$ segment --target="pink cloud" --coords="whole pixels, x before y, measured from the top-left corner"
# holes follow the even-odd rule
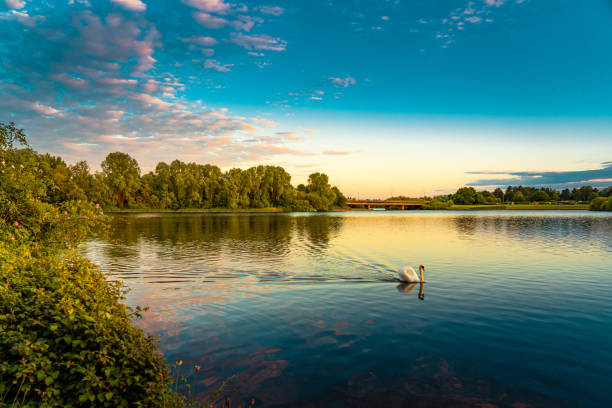
[[[63,112],[50,106],[43,105],[39,102],[35,102],[35,103],[30,104],[30,108],[34,111],[38,113],[46,116],[61,117],[63,116]]]
[[[218,61],[217,60],[207,59],[204,63],[204,68],[207,69],[213,69],[219,72],[227,72],[231,71],[231,66],[232,68],[233,64],[222,64]]]
[[[25,7],[26,2],[22,0],[5,0],[6,6],[10,9],[21,9]]]
[[[286,49],[287,42],[279,38],[275,38],[264,34],[260,35],[245,35],[238,33],[232,33],[230,41],[231,42],[240,46],[248,50],[260,50],[283,51]]]
[[[276,16],[280,16],[284,13],[284,9],[280,7],[276,6],[262,6],[257,9],[262,13]]]
[[[349,155],[355,153],[361,152],[361,150],[348,151],[330,150],[327,150],[323,151],[323,154],[328,155],[333,155],[340,156]]]
[[[145,4],[140,0],[110,0],[113,2],[128,10],[135,11],[145,11],[146,9],[146,4]]]
[[[206,12],[223,13],[230,9],[230,5],[224,2],[224,0],[183,0],[184,3],[190,6]]]
[[[42,22],[46,20],[45,16],[39,15],[32,16],[26,11],[9,10],[4,16],[0,15],[0,19],[15,20],[24,25],[31,28]]]
[[[183,37],[182,42],[195,44],[209,47],[211,46],[215,46],[218,42],[215,38],[208,36],[194,36],[196,37],[184,38]]]
[[[197,22],[205,27],[213,29],[217,29],[225,27],[230,22],[224,18],[216,17],[208,13],[202,12],[194,12],[192,15]]]
[[[261,24],[264,20],[258,17],[244,16],[240,16],[235,20],[230,23],[234,29],[249,32],[253,28],[256,23]]]
[[[275,127],[279,124],[278,123],[271,120],[265,119],[266,118],[261,119],[257,118],[253,118],[251,119],[253,122],[266,127]]]
[[[79,89],[84,89],[87,85],[87,81],[81,78],[76,77],[65,73],[58,73],[50,76],[51,79],[56,81],[65,86],[72,88]]]

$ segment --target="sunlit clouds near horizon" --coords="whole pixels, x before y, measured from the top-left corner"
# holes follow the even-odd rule
[[[462,185],[485,187],[513,184],[565,187],[585,184],[612,185],[612,58],[612,9],[607,1],[501,0],[397,0],[267,1],[187,0],[172,2],[148,0],[72,0],[60,1],[0,0],[0,120],[25,128],[34,149],[63,157],[68,162],[86,159],[94,170],[110,151],[124,151],[137,159],[143,171],[151,171],[158,162],[178,160],[215,164],[223,168],[270,164],[284,166],[293,176],[294,185],[304,180],[310,172],[322,171],[349,196],[429,195],[453,190]]]

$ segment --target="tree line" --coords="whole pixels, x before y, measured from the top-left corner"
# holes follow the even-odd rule
[[[461,205],[492,205],[506,203],[512,203],[551,202],[571,204],[578,203],[591,203],[590,208],[596,210],[612,210],[612,186],[600,190],[597,187],[589,186],[576,187],[571,190],[568,188],[561,190],[557,190],[547,187],[542,187],[508,186],[505,191],[500,188],[496,188],[493,192],[486,190],[478,191],[472,187],[463,187],[458,189],[455,193],[436,197],[429,205],[433,208],[448,208],[454,204]]]
[[[138,162],[126,153],[116,152],[108,154],[102,163],[100,172],[92,172],[87,162],[83,161],[68,166],[60,157],[38,153],[28,148],[15,150],[20,162],[35,166],[46,188],[46,198],[51,204],[75,200],[91,201],[107,208],[121,208],[183,209],[188,208],[206,209],[215,208],[240,209],[276,207],[291,211],[328,211],[334,208],[346,206],[346,199],[338,188],[330,185],[328,176],[323,173],[314,173],[309,176],[307,183],[294,187],[291,183],[291,176],[282,167],[262,165],[243,170],[236,167],[224,172],[219,167],[208,164],[186,163],[176,159],[169,164],[162,162],[156,165],[155,170],[142,175]]]

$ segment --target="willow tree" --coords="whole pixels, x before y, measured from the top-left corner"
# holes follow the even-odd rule
[[[123,208],[126,201],[133,196],[139,185],[140,179],[140,169],[136,160],[132,158],[127,154],[119,152],[115,152],[107,155],[105,159],[101,164],[102,170],[107,184],[119,208]]]

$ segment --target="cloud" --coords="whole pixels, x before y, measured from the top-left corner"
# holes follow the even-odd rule
[[[284,9],[280,7],[276,6],[260,6],[258,9],[261,13],[266,14],[277,16],[279,16],[283,14],[284,13]]]
[[[135,11],[145,11],[146,9],[146,4],[145,4],[140,0],[111,0],[111,2],[113,2],[128,10]]]
[[[200,45],[209,47],[217,45],[218,41],[214,38],[209,36],[195,36],[193,37],[185,38],[181,39],[183,42],[188,43]]]
[[[569,171],[560,171],[556,172],[550,171],[546,172],[530,171],[512,171],[504,172],[482,171],[467,172],[467,174],[482,175],[504,175],[508,178],[493,178],[476,180],[467,184],[469,186],[499,186],[512,185],[535,186],[560,186],[574,184],[612,183],[612,162],[603,162],[600,169]]]
[[[0,54],[2,77],[0,84],[0,117],[8,117],[26,129],[31,145],[37,150],[61,156],[69,162],[88,159],[95,170],[106,153],[119,150],[128,153],[139,160],[143,169],[149,169],[159,161],[177,158],[226,166],[250,165],[278,156],[311,154],[292,147],[298,137],[291,133],[259,139],[257,143],[243,143],[243,139],[257,137],[252,134],[279,125],[266,118],[241,117],[223,108],[210,109],[204,101],[191,99],[185,91],[191,83],[208,83],[202,67],[223,72],[233,66],[204,58],[199,60],[185,51],[204,52],[217,44],[217,38],[192,31],[173,31],[172,35],[163,35],[167,46],[162,49],[161,34],[142,12],[126,12],[108,2],[100,6],[92,7],[80,0],[71,5],[64,3],[51,6],[43,2],[36,10],[39,16],[30,16],[26,9],[0,12],[3,39]],[[235,40],[254,50],[283,50],[286,42],[267,36],[248,36],[242,33]],[[246,7],[233,6],[224,12],[226,28],[234,29],[232,22],[238,20],[242,31],[256,26],[261,19],[236,17],[231,13],[244,13]],[[194,60],[200,75],[175,69],[176,65],[186,62],[176,57]],[[179,76],[185,74],[185,81]]]
[[[263,34],[259,35],[246,35],[239,33],[231,33],[229,41],[242,47],[248,50],[259,50],[282,51],[286,49],[287,42],[283,40]]]
[[[194,19],[200,24],[208,28],[213,29],[219,29],[224,27],[229,24],[229,21],[223,18],[214,16],[208,13],[202,12],[194,12],[193,15]]]
[[[264,118],[252,118],[251,120],[255,123],[261,125],[265,127],[274,127],[278,126],[278,123]]]
[[[234,29],[249,32],[253,28],[256,23],[261,24],[264,20],[258,17],[244,16],[238,16],[238,18],[230,23]]]
[[[45,21],[46,17],[41,15],[30,15],[27,10],[21,11],[14,10],[10,10],[5,13],[0,13],[0,19],[9,20],[15,20],[24,25],[31,28]]]
[[[295,132],[291,131],[287,131],[283,132],[277,132],[276,134],[286,140],[291,141],[300,141],[304,139],[304,137],[299,135],[296,135]]]
[[[203,11],[217,13],[223,13],[229,10],[231,6],[223,0],[183,0],[184,3],[190,6],[198,9]]]
[[[22,0],[5,0],[6,6],[10,9],[21,9],[25,7],[26,2]]]
[[[336,77],[330,77],[329,79],[334,86],[339,87],[347,88],[352,85],[356,84],[356,80],[352,77],[350,75],[346,75],[344,78]]]
[[[232,68],[233,64],[221,64],[219,61],[211,59],[207,59],[204,63],[204,68],[207,69],[211,69],[215,70],[219,72],[227,72],[231,71],[231,66]]]
[[[322,154],[328,155],[341,156],[350,155],[350,154],[362,152],[362,150],[343,151],[337,150],[326,150],[322,152],[324,153]]]
[[[30,108],[34,111],[38,113],[46,116],[61,117],[64,115],[61,111],[50,106],[43,105],[39,102],[35,102],[35,103],[30,104]]]

